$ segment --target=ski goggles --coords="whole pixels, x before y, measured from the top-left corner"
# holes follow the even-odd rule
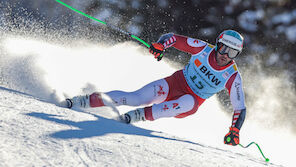
[[[240,51],[234,49],[227,46],[222,43],[219,43],[218,46],[218,52],[222,55],[227,54],[228,58],[233,59],[237,57],[240,53]]]

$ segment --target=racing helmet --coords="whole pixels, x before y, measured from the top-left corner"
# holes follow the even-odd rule
[[[215,49],[221,54],[227,54],[229,58],[233,59],[239,55],[242,51],[243,47],[243,41],[244,39],[241,34],[233,30],[226,30],[219,34],[219,35],[216,40],[216,45]]]

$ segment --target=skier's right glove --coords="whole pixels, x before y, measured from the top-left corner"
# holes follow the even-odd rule
[[[230,127],[229,133],[225,135],[227,136],[224,137],[224,143],[226,144],[235,146],[239,144],[239,129],[235,127]]]
[[[155,58],[159,61],[162,59],[164,51],[164,46],[160,43],[152,43],[149,49],[149,52],[154,55]]]

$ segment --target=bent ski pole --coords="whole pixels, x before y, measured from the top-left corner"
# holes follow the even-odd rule
[[[66,7],[80,14],[93,20],[105,25],[110,28],[114,30],[118,31],[129,36],[134,39],[140,42],[146,46],[148,48],[150,48],[150,45],[146,42],[138,37],[130,33],[119,28],[112,25],[108,24],[105,22],[91,16],[84,13],[85,12],[80,11],[65,3],[60,0],[56,0],[57,2]],[[162,59],[163,55],[163,54],[158,57],[161,57],[156,60],[160,61]]]
[[[243,148],[248,148],[250,145],[255,144],[259,150],[261,154],[267,163],[268,161],[269,163],[269,159],[265,157],[261,149],[257,143],[253,142],[252,142],[246,146],[244,146],[240,144],[239,145]]]

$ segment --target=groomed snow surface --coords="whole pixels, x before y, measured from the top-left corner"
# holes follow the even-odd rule
[[[128,91],[133,91],[152,81],[172,74],[175,70],[164,61],[158,62],[145,49],[134,43],[127,43],[111,46],[96,45],[81,41],[70,45],[54,44],[42,40],[16,36],[8,36],[0,40],[1,50],[1,73],[6,78],[1,79],[2,85],[0,89],[0,166],[6,167],[13,166],[123,166],[127,167],[138,166],[231,166],[293,166],[288,160],[294,156],[287,152],[295,150],[295,139],[293,135],[276,136],[275,132],[264,129],[247,119],[241,132],[241,142],[245,145],[254,140],[261,146],[265,154],[272,162],[266,163],[254,145],[247,149],[223,145],[223,139],[231,123],[231,116],[223,113],[215,96],[206,101],[196,115],[183,119],[172,118],[127,125],[116,121],[104,113],[113,113],[111,109],[107,107],[86,111],[76,111],[59,107],[54,104],[58,99],[83,93],[89,93],[95,90],[104,92],[116,89]],[[128,111],[132,107],[118,107],[121,113]],[[278,146],[283,140],[287,145]]]
[[[7,89],[1,88],[1,95],[0,112],[1,120],[0,124],[1,132],[0,136],[1,138],[0,166],[106,166],[262,166],[265,162],[245,155],[189,141],[160,132],[148,130],[131,125],[127,125],[97,115],[93,113],[75,111],[57,107],[53,104],[46,103],[25,95]]]

